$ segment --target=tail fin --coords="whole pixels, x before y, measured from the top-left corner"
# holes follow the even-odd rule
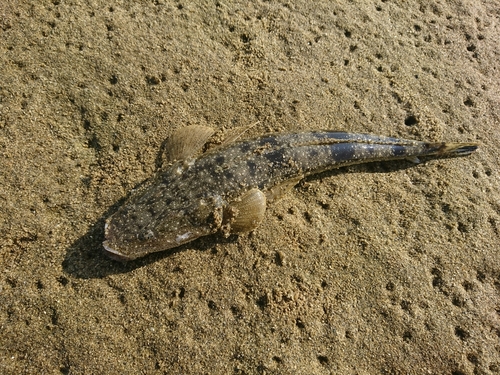
[[[444,156],[447,157],[462,156],[466,156],[474,152],[478,147],[478,143],[429,143],[428,146],[430,151],[430,155]]]

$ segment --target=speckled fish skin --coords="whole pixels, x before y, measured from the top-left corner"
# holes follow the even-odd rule
[[[129,199],[106,223],[104,248],[113,259],[130,260],[155,252],[173,248],[202,236],[217,232],[224,228],[231,233],[231,224],[227,217],[228,208],[237,203],[243,195],[251,190],[265,193],[268,199],[272,198],[278,188],[289,181],[293,184],[305,176],[348,165],[376,161],[411,158],[433,155],[454,156],[468,155],[478,147],[473,143],[430,143],[363,134],[327,131],[315,131],[264,136],[256,139],[234,143],[208,152],[197,158],[188,158],[175,162],[161,171],[141,188],[131,194]]]

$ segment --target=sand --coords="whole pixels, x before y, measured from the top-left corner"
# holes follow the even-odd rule
[[[500,374],[500,150],[500,8],[497,1],[347,1],[145,1],[141,2],[60,0],[35,2],[4,0],[0,7],[0,373],[7,374]],[[123,265],[102,255],[103,224],[135,186],[154,174],[159,165],[162,142],[177,128],[194,124],[210,126],[217,130],[212,146],[258,120],[244,138],[271,132],[324,129],[371,133],[421,140],[480,141],[480,149],[470,157],[427,161],[417,165],[405,161],[355,166],[310,177],[269,208],[261,226],[252,234],[228,237],[212,236]]]

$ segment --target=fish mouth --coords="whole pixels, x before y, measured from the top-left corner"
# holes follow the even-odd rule
[[[111,247],[108,240],[105,240],[102,244],[106,254],[111,259],[124,262],[133,259],[123,254],[116,250]]]
[[[110,226],[108,222],[106,222],[105,225],[105,236],[106,240],[104,241],[103,241],[102,245],[107,256],[113,260],[122,261],[122,262],[131,260],[132,258],[124,254],[113,248],[113,247],[110,240],[112,236],[110,232]]]

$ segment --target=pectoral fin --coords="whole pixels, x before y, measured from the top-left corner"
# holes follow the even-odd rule
[[[215,131],[212,128],[198,125],[193,125],[177,129],[166,142],[164,146],[165,151],[164,154],[164,160],[167,164],[177,160],[183,160],[196,154],[203,146]]]
[[[266,208],[266,197],[264,193],[258,189],[251,189],[236,201],[232,202],[228,208],[224,213],[224,221],[229,228],[230,233],[242,233],[251,231],[257,227],[263,220]]]

